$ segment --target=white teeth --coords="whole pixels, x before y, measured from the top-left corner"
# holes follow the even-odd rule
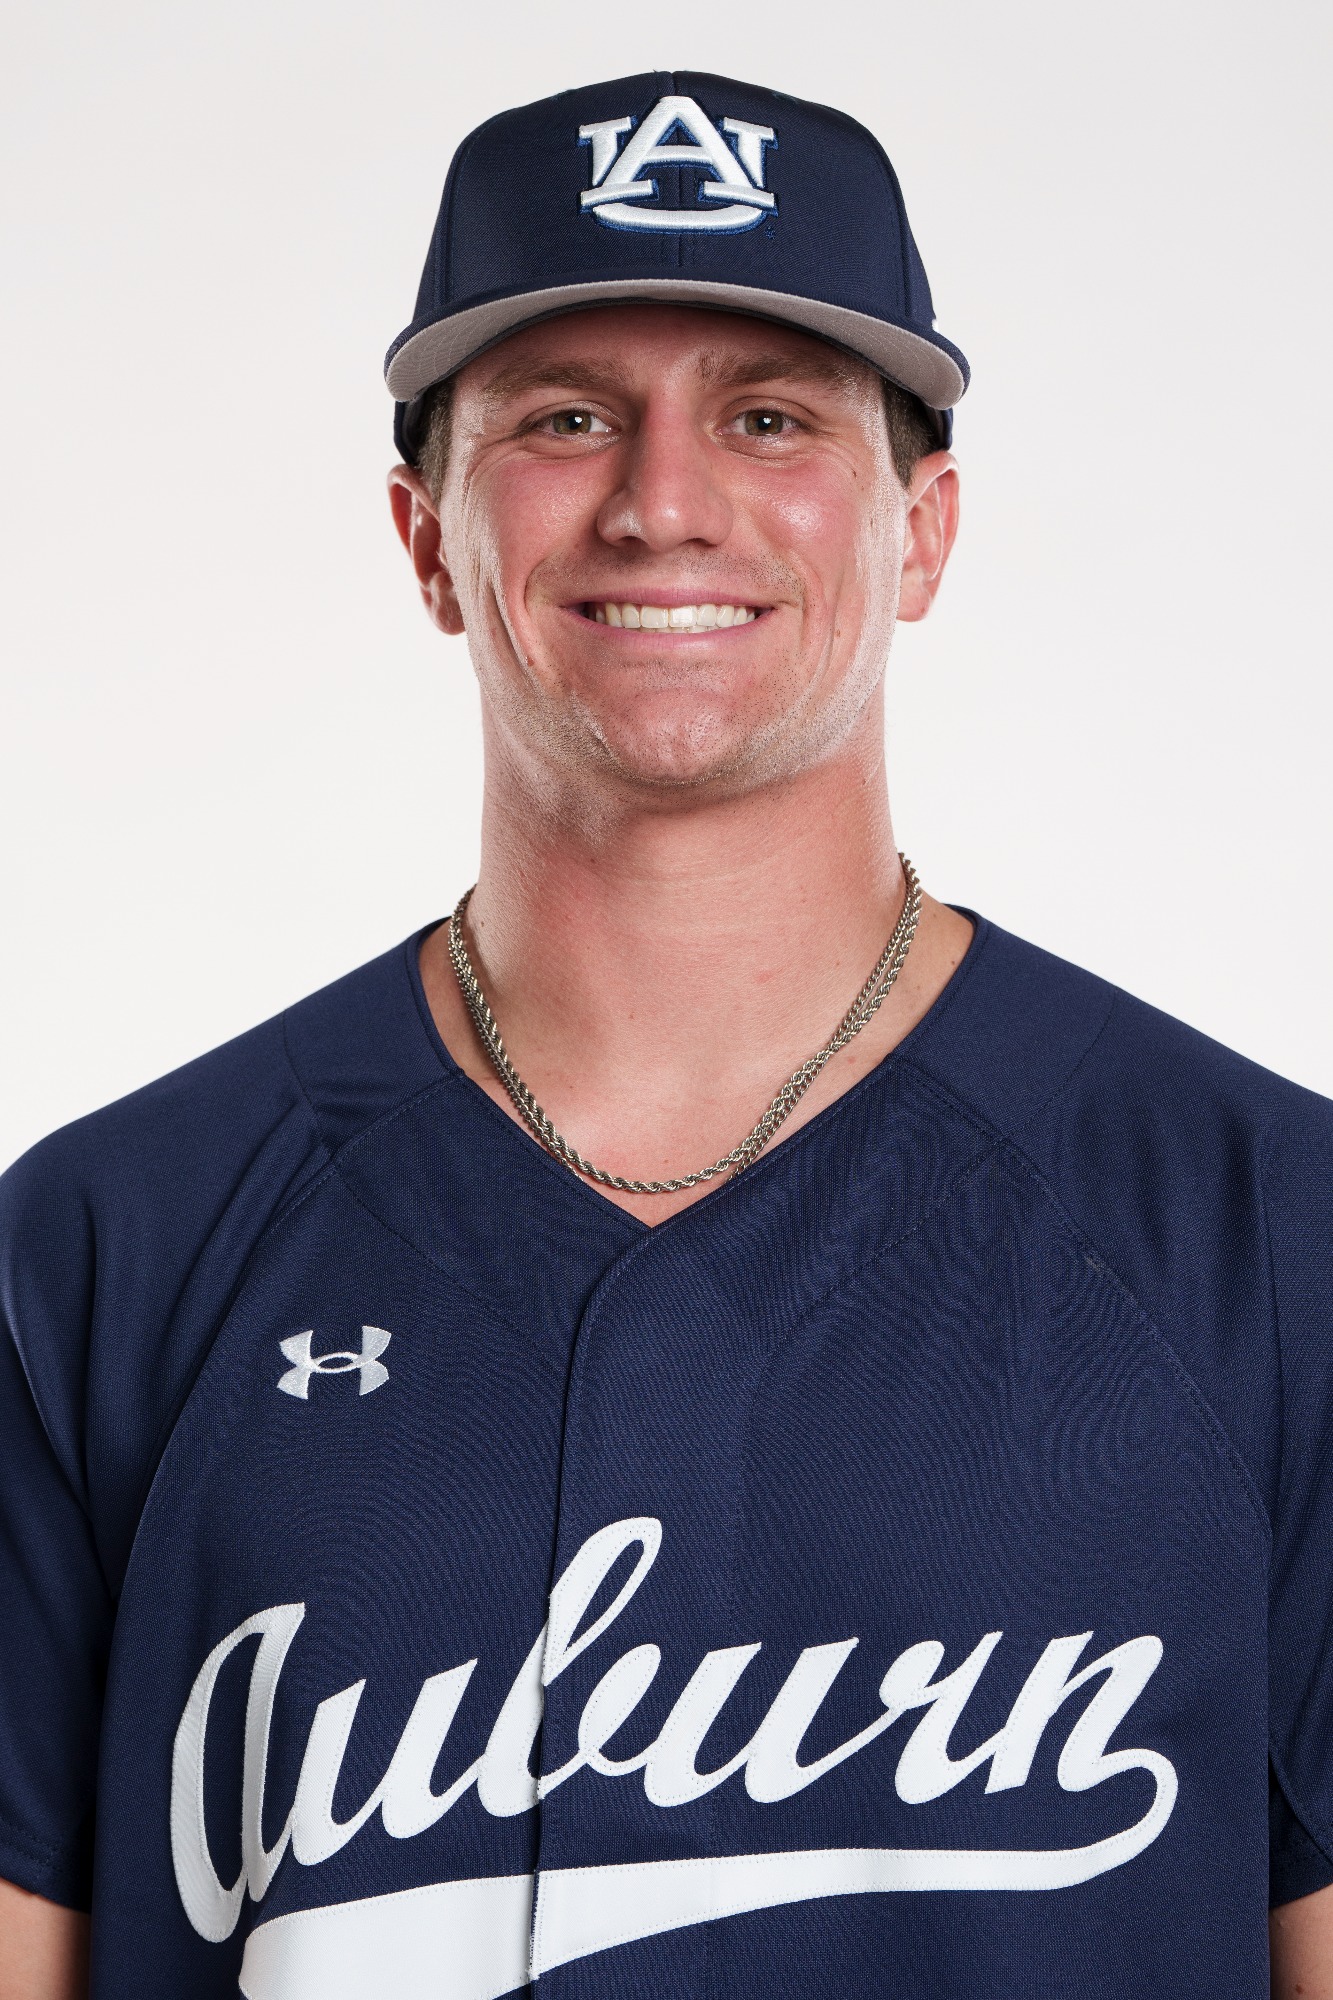
[[[739,605],[709,603],[669,607],[607,603],[595,605],[594,614],[597,622],[627,629],[684,632],[726,629],[751,622],[759,615],[758,611]]]

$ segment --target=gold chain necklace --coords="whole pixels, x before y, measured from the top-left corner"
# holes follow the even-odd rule
[[[630,1193],[651,1195],[677,1193],[722,1176],[742,1172],[768,1144],[827,1063],[869,1023],[889,993],[906,960],[919,922],[922,894],[916,871],[905,855],[900,855],[907,886],[903,909],[878,962],[830,1039],[791,1074],[746,1139],[710,1166],[676,1178],[645,1182],[616,1175],[594,1165],[561,1136],[513,1065],[469,957],[462,922],[473,892],[470,888],[460,900],[448,927],[448,949],[459,988],[481,1042],[512,1102],[535,1139],[569,1168],[601,1185]]]

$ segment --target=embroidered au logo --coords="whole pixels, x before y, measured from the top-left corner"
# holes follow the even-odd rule
[[[773,128],[728,118],[717,128],[695,100],[687,96],[662,97],[635,130],[632,116],[580,126],[579,141],[591,148],[591,187],[581,194],[581,209],[608,227],[639,230],[736,231],[750,229],[776,208],[775,196],[764,188],[764,150],[777,142]],[[647,171],[653,167],[693,168],[699,172],[698,205],[689,209],[649,206],[658,199],[658,181]]]
[[[313,1330],[284,1338],[279,1344],[283,1356],[292,1364],[275,1385],[284,1393],[303,1400],[308,1399],[310,1378],[314,1375],[335,1375],[357,1371],[360,1375],[359,1395],[366,1396],[389,1380],[389,1370],[378,1358],[391,1342],[390,1332],[363,1324],[360,1353],[349,1350],[334,1351],[318,1356],[312,1355]]]

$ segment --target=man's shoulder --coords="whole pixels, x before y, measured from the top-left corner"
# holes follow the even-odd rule
[[[283,1047],[283,1016],[275,1016],[121,1097],[50,1132],[17,1159],[0,1177],[0,1215],[31,1214],[34,1204],[75,1197],[94,1205],[123,1198],[144,1201],[169,1187],[180,1197],[179,1171],[207,1168],[272,1118],[274,1109],[289,1110],[296,1095]]]
[[[975,965],[915,1059],[999,1139],[1010,1164],[1053,1218],[1079,1238],[1091,1266],[1126,1287],[1159,1335],[1166,1340],[1239,1451],[1267,1505],[1275,1508],[1284,1382],[1302,1371],[1333,1396],[1333,1105],[1116,986],[985,924]]]
[[[287,1128],[289,1157],[326,1158],[342,1142],[440,1071],[416,1010],[404,945],[384,954],[174,1070],[46,1135],[0,1176],[0,1223],[62,1201],[92,1208],[178,1207],[256,1165],[276,1132]]]
[[[52,1444],[77,1489],[98,1469],[90,1412],[106,1433],[103,1483],[128,1524],[144,1471],[254,1252],[271,1227],[322,1174],[342,1144],[442,1074],[441,1058],[418,1011],[408,944],[385,955],[225,1044],[43,1139],[0,1177],[0,1337],[12,1343]]]
[[[1103,1137],[1118,1128],[1141,1149],[1168,1132],[1180,1150],[1217,1160],[1219,1146],[1266,1151],[1308,1145],[1333,1169],[1333,1102],[1239,1053],[1124,988],[990,924],[982,924],[975,942],[976,965],[942,1015],[939,1032],[927,1036],[918,1061],[1011,1139],[1041,1145],[1060,1133]]]

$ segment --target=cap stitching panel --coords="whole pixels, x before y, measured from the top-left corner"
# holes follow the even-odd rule
[[[675,266],[678,271],[683,271],[687,266],[686,249],[686,232],[678,229],[675,234]],[[681,95],[677,73],[671,72],[669,80],[672,95]],[[696,186],[696,202],[698,198],[698,191]]]
[[[904,316],[916,324],[912,311],[912,293],[908,242],[910,233],[905,204],[899,181],[886,152],[876,139],[871,135],[877,162],[886,183],[899,224],[899,250]]]
[[[437,226],[443,241],[441,280],[446,297],[449,291],[453,258],[453,210],[461,171],[475,146],[493,127],[507,121],[514,113],[507,108],[487,119],[465,136],[456,150],[447,173],[443,207]]]
[[[465,139],[454,158],[447,177],[445,212],[440,221],[440,233],[442,240],[441,303],[447,304],[451,296],[451,284],[453,257],[453,215],[459,179],[476,141],[487,128],[484,124]]]

